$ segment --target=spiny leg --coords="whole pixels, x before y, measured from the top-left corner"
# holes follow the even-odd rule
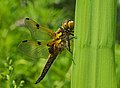
[[[72,55],[73,53],[70,48],[70,40],[75,38],[76,40],[76,37],[70,37],[72,38],[67,37],[66,46],[67,49]],[[75,62],[73,58],[72,59],[72,60],[75,65]]]
[[[67,50],[72,54],[72,52],[70,48],[70,40],[75,39],[73,38],[78,39],[76,38],[78,37],[74,36],[70,38],[69,39],[69,35],[67,38],[66,45]]]
[[[73,39],[77,39],[77,37],[75,36],[72,37],[68,39],[70,40]]]

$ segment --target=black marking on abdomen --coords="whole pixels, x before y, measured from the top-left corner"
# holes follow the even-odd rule
[[[52,45],[50,48],[48,48],[50,54],[54,54],[54,50]]]

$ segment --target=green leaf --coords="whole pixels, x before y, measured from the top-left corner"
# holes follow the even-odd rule
[[[75,39],[74,44],[74,52],[75,66],[73,63],[72,72],[72,77],[71,88],[117,88],[116,78],[115,63],[115,48],[114,50],[115,42],[115,34],[116,14],[116,0],[77,0],[76,3],[75,25],[75,36],[77,36],[77,39]]]

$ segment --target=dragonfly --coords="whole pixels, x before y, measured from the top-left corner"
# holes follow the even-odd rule
[[[39,77],[35,83],[36,84],[40,82],[45,76],[50,68],[52,64],[58,55],[59,54],[66,48],[67,50],[71,52],[70,45],[70,40],[74,38],[75,38],[74,35],[74,21],[70,20],[67,20],[64,22],[62,24],[58,29],[56,32],[52,31],[52,30],[42,26],[38,23],[30,18],[25,18],[24,23],[25,21],[25,26],[29,29],[32,38],[36,40],[24,40],[18,45],[18,49],[23,53],[28,56],[35,58],[39,58],[47,56],[48,59],[42,71],[42,72]]]

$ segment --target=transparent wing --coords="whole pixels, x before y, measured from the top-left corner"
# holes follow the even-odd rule
[[[18,46],[18,50],[22,53],[32,58],[47,58],[49,54],[48,48],[45,44],[44,46],[45,42],[44,44],[40,42],[36,41],[31,41],[25,40],[21,42]]]
[[[46,28],[41,26],[41,25],[37,23],[33,20],[29,18],[26,18],[25,20],[25,24],[31,33],[31,35],[34,39],[39,40],[49,40],[53,38],[55,34],[52,30]]]

